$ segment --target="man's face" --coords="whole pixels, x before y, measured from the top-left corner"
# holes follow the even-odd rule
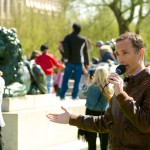
[[[130,75],[133,75],[140,70],[143,62],[143,53],[140,52],[143,50],[141,50],[137,53],[136,54],[135,49],[132,44],[130,40],[129,39],[125,39],[125,40],[120,41],[116,43],[116,52],[117,60],[121,65],[125,65],[126,69],[126,73]]]
[[[101,46],[97,46],[95,47],[99,50]]]

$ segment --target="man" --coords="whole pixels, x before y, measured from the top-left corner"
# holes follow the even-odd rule
[[[104,44],[104,42],[100,40],[96,42],[96,49],[98,50],[99,56],[100,54],[100,49]],[[100,59],[101,56],[100,55],[97,59],[97,57],[92,57],[92,63],[95,64],[99,64],[100,62],[101,57]]]
[[[100,40],[96,42],[96,48],[99,50],[102,45],[104,45],[104,42]]]
[[[126,72],[129,76],[128,81],[123,88],[123,81],[121,77],[115,73],[112,73],[108,78],[108,82],[114,85],[114,95],[110,101],[110,105],[105,114],[102,116],[97,117],[89,116],[74,115],[64,108],[63,107],[64,113],[62,114],[49,114],[47,117],[52,121],[58,123],[70,124],[89,131],[102,132],[109,132],[109,150],[150,150],[150,83],[150,67],[145,67],[144,62],[144,44],[142,39],[140,35],[128,32],[120,36],[116,40],[116,47],[115,45],[117,59],[119,63],[125,66]]]
[[[48,53],[49,48],[48,47],[48,46],[44,44],[42,45],[41,45],[40,49],[42,53],[42,54],[35,58],[35,60],[36,64],[40,65],[44,72],[46,76],[46,80],[48,93],[52,93],[53,91],[53,77],[54,71],[53,66],[56,66],[58,68],[64,68],[64,65],[58,62],[56,58],[51,54]]]
[[[5,123],[3,119],[1,107],[2,103],[4,89],[5,83],[4,79],[1,77],[3,73],[0,71],[0,150],[3,150],[3,144],[2,135],[1,131],[2,133],[1,129],[4,125],[5,127]]]
[[[108,45],[104,45],[100,47],[102,48],[99,49],[100,57],[100,62],[106,62],[110,64],[110,65],[114,65],[115,64],[116,65],[117,64],[117,60],[116,59],[113,55],[113,52],[110,46]]]
[[[72,73],[73,73],[74,81],[74,85],[72,93],[72,98],[73,100],[77,99],[79,87],[80,80],[81,78],[82,72],[86,73],[86,68],[88,67],[89,63],[88,53],[87,46],[87,42],[85,38],[80,35],[79,34],[81,30],[81,28],[79,24],[74,23],[72,27],[73,28],[73,32],[65,37],[63,43],[63,48],[64,52],[63,55],[64,59],[67,59],[66,66],[64,73],[63,80],[60,92],[60,98],[61,100],[65,99],[65,93],[67,92],[68,88],[68,80],[69,80]]]
[[[98,41],[96,44],[96,48],[98,49],[99,53],[99,61],[98,59],[97,63],[95,58],[93,58],[93,61],[95,61],[94,65],[95,64],[97,64],[101,62],[105,62],[110,64],[111,65],[115,65],[113,64],[117,65],[118,64],[116,59],[113,53],[113,48],[112,50],[113,45],[112,47],[111,44],[113,42],[109,42],[108,44],[108,40],[104,45],[103,41]]]

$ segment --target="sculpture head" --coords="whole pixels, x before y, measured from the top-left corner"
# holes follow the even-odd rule
[[[30,66],[29,62],[22,57],[22,49],[21,44],[17,36],[17,33],[12,30],[12,28],[8,29],[4,27],[0,27],[0,69],[3,73],[3,79],[4,77],[6,87],[4,93],[4,97],[9,96],[19,96],[26,95],[31,88],[33,77],[35,78],[35,75],[37,80],[35,80],[36,84],[40,90],[41,93],[45,93],[47,92],[46,88],[46,84],[44,75],[44,71],[43,73],[39,68],[39,72],[41,72],[41,74],[33,74],[34,69],[32,72],[33,66],[30,67]],[[36,67],[37,66],[33,67],[36,68]]]
[[[30,74],[27,68],[24,63],[23,59],[22,58],[22,50],[20,42],[17,37],[17,34],[10,29],[8,29],[4,27],[0,27],[0,69],[3,73],[3,79],[4,77],[6,87],[9,86],[10,86],[10,90],[11,88],[15,90],[14,86],[19,85],[20,90],[22,90],[22,91],[25,95],[29,88],[31,83],[30,78]],[[14,83],[18,83],[14,85]]]
[[[22,51],[20,42],[17,37],[17,36],[11,29],[7,29],[3,27],[0,27],[0,70],[2,70],[5,81],[6,86],[10,84],[15,81],[19,81],[17,80],[20,78],[22,71],[21,73],[21,68],[23,64],[22,59]]]

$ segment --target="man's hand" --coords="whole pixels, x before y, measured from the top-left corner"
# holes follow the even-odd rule
[[[59,114],[53,113],[47,113],[49,114],[45,116],[52,122],[63,124],[69,124],[69,121],[71,114],[67,109],[61,106],[61,109],[65,112],[61,113],[57,113]]]
[[[114,86],[114,91],[116,96],[123,92],[123,81],[121,77],[117,74],[116,73],[112,73],[108,78],[108,82],[112,83]]]

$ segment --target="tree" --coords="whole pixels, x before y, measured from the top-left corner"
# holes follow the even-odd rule
[[[149,15],[150,15],[150,8],[146,7],[148,6],[148,0],[130,0],[128,3],[127,0],[125,5],[123,2],[123,0],[113,0],[108,6],[113,12],[115,16],[118,23],[119,31],[120,34],[125,32],[126,31],[130,31],[129,25],[135,21],[134,23],[135,25],[135,32],[138,33],[140,32],[140,26],[143,20]]]
[[[125,0],[127,1],[121,0],[101,0],[100,2],[94,1],[86,1],[86,0],[81,4],[84,4],[86,8],[91,7],[96,7],[94,8],[102,7],[106,7],[110,8],[112,12],[113,12],[118,24],[119,35],[127,31],[130,31],[130,25],[133,24],[134,24],[135,28],[135,32],[138,33],[140,32],[140,26],[145,18],[150,15],[150,4],[149,0]],[[70,0],[71,2],[75,2],[75,0]]]

